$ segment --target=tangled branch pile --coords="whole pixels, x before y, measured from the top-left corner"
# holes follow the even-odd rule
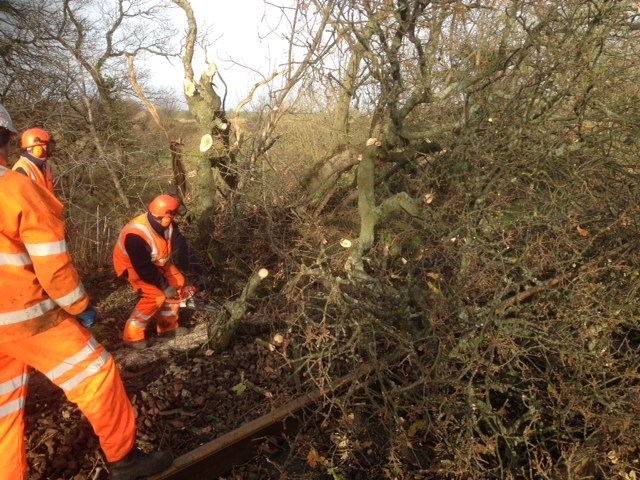
[[[264,214],[254,237],[262,240],[248,249],[246,261],[259,255],[275,274],[269,290],[282,295],[265,295],[257,310],[279,321],[277,326],[285,335],[285,359],[292,364],[300,390],[329,386],[333,380],[366,364],[374,366],[372,374],[327,401],[326,418],[311,441],[299,443],[298,454],[322,471],[343,472],[348,479],[386,471],[391,479],[412,473],[451,478],[616,478],[637,467],[638,406],[638,349],[640,338],[636,297],[638,270],[638,193],[632,171],[590,151],[557,156],[556,144],[537,137],[500,159],[477,148],[473,154],[462,149],[435,156],[394,174],[379,192],[400,188],[424,200],[425,221],[417,222],[400,216],[379,224],[378,239],[364,260],[369,282],[353,280],[344,269],[350,252],[339,241],[357,236],[357,214],[336,210],[312,222],[280,210]],[[290,233],[277,238],[266,230]]]
[[[413,130],[426,123],[455,124],[449,116],[464,117],[464,124],[441,135],[438,148],[412,156],[399,161],[391,146],[378,157],[375,169],[375,205],[402,193],[413,199],[420,213],[399,210],[378,220],[373,245],[360,259],[365,275],[355,275],[348,267],[362,227],[352,181],[338,182],[310,210],[264,205],[233,229],[225,216],[218,219],[230,239],[246,238],[251,254],[237,261],[248,264],[257,257],[274,272],[269,289],[258,308],[271,312],[286,336],[285,358],[293,367],[300,390],[325,387],[365,363],[374,367],[361,381],[327,399],[317,431],[302,433],[292,455],[279,467],[287,473],[296,458],[315,471],[341,478],[627,478],[638,469],[638,349],[640,342],[637,301],[638,255],[638,91],[625,73],[609,76],[617,60],[604,54],[602,46],[613,39],[594,22],[579,37],[563,37],[563,46],[573,48],[561,63],[521,67],[520,77],[492,80],[491,89],[469,92],[466,105],[447,110],[442,104],[414,114]]]

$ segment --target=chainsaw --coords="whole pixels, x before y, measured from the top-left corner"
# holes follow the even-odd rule
[[[178,290],[180,295],[176,298],[166,299],[165,302],[173,304],[177,304],[182,308],[187,308],[198,311],[202,311],[210,313],[215,313],[219,312],[219,307],[205,303],[204,301],[196,297],[197,289],[192,286],[186,286]]]

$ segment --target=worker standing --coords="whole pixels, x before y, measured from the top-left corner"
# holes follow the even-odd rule
[[[23,151],[21,157],[17,160],[12,169],[17,172],[27,176],[33,181],[55,195],[51,170],[51,166],[49,161],[54,152],[56,143],[48,132],[40,128],[29,128],[22,133],[21,140],[21,147]]]
[[[133,408],[127,396],[113,358],[77,320],[78,316],[95,317],[96,313],[90,306],[88,297],[67,251],[61,203],[49,192],[23,176],[6,168],[11,134],[17,133],[8,112],[0,104],[0,292],[0,376],[0,480],[23,480],[27,478],[27,464],[24,437],[24,412],[30,368],[35,368],[63,390],[68,399],[76,404],[89,421],[98,437],[113,480],[135,479],[167,469],[173,461],[167,452],[144,454],[135,447],[136,424]]]
[[[152,339],[145,338],[145,328],[156,317],[156,329],[159,336],[177,336],[186,334],[189,330],[180,326],[178,322],[179,302],[175,301],[185,287],[186,281],[183,272],[201,277],[203,273],[202,267],[173,220],[179,213],[181,205],[177,199],[168,195],[158,195],[148,206],[147,212],[140,214],[130,221],[121,231],[113,252],[114,269],[118,276],[126,278],[134,289],[140,293],[141,297],[126,323],[123,335],[125,345],[138,349],[148,348],[152,343]]]

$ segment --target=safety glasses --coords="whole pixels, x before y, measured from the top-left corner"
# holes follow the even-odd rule
[[[186,212],[186,208],[181,204],[178,208],[171,210],[167,210],[163,216],[172,217],[172,218],[178,216],[184,215]],[[158,218],[163,218],[161,217],[155,217]]]

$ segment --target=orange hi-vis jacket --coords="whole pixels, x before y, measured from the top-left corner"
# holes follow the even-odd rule
[[[54,189],[51,171],[51,167],[48,161],[44,161],[44,172],[36,165],[25,156],[21,156],[12,167],[13,170],[20,168],[25,171],[32,181],[54,194]]]
[[[72,315],[80,314],[88,307],[89,299],[73,265],[65,240],[65,229],[62,217],[63,206],[52,194],[41,188],[34,188],[31,180],[0,165],[0,265],[0,339],[1,343],[31,336],[53,327]],[[38,214],[33,212],[47,212]]]
[[[173,232],[173,225],[169,226],[164,232],[164,236],[159,235],[148,222],[147,214],[143,213],[130,221],[122,230],[119,235],[113,254],[113,261],[116,274],[120,277],[127,270],[134,269],[125,247],[125,239],[127,235],[134,234],[144,239],[149,245],[152,263],[162,270],[169,263],[172,251],[171,240]]]

